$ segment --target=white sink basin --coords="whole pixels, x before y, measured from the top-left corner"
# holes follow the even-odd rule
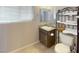
[[[55,28],[47,26],[42,26],[41,29],[43,29],[47,31],[51,31],[51,30],[55,29]]]

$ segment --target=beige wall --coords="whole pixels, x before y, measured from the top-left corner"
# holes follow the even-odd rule
[[[16,49],[24,46],[24,45],[28,45],[35,42],[40,41],[38,40],[39,38],[39,32],[38,34],[39,30],[38,29],[39,25],[38,21],[35,17],[33,20],[27,21],[18,22],[12,23],[0,24],[0,52],[9,52]],[[35,11],[35,16],[37,12],[36,13],[36,8]],[[36,20],[35,21],[35,19],[36,19]]]
[[[25,45],[31,44],[32,43],[38,41],[38,24],[37,23],[39,22],[35,21],[29,21],[27,22],[21,22],[8,24],[0,25],[0,31],[1,29],[0,33],[0,37],[1,35],[0,40],[0,53],[3,49],[3,51],[11,51],[21,47]]]
[[[6,30],[4,29],[6,29],[5,25],[1,24],[0,25],[0,52],[4,52],[8,49],[6,49],[7,45],[6,34]]]

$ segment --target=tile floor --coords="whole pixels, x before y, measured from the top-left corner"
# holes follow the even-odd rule
[[[38,43],[34,45],[27,48],[25,48],[20,51],[17,52],[20,53],[55,53],[54,50],[54,46],[53,46],[50,48],[45,47],[45,46],[40,43]]]

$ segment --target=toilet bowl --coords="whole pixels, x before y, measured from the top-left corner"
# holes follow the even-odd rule
[[[55,48],[55,52],[58,53],[69,53],[70,51],[70,47],[61,43],[57,43],[59,44],[56,44]]]
[[[58,40],[62,43],[57,43],[55,46],[55,52],[58,53],[70,53],[71,52],[70,49],[71,51],[70,46],[74,45],[73,44],[73,38],[74,40],[73,36],[67,35],[60,33],[60,39]]]

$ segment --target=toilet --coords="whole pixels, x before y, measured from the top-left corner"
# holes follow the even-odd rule
[[[73,45],[73,41],[74,37],[73,36],[61,33],[59,35],[60,37],[59,42],[61,43],[57,43],[55,46],[55,52],[58,53],[70,53],[71,51],[70,47]]]

